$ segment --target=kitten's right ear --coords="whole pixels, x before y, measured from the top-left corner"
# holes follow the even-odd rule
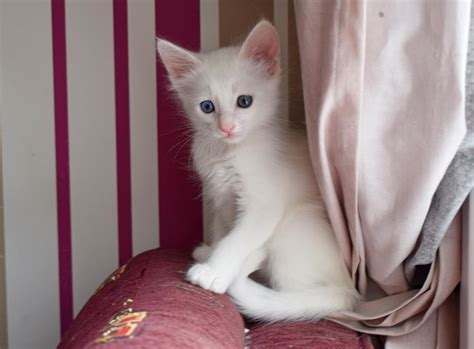
[[[246,39],[241,48],[239,55],[244,58],[253,60],[255,62],[261,63],[265,68],[268,75],[272,77],[278,76],[281,70],[280,63],[280,46],[278,33],[271,23],[266,20],[262,20],[254,27]]]
[[[181,78],[188,73],[198,68],[201,62],[194,54],[168,41],[161,39],[157,39],[157,49],[160,56],[170,76],[172,81],[177,80]]]

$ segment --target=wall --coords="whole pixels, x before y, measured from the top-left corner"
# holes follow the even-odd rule
[[[198,186],[188,170],[186,137],[181,129],[183,120],[168,92],[163,67],[156,61],[155,40],[156,35],[177,41],[188,48],[210,50],[237,41],[263,16],[273,21],[281,34],[283,53],[283,98],[301,102],[299,86],[299,67],[292,3],[285,0],[238,1],[226,0],[187,0],[185,12],[181,2],[173,0],[1,0],[0,5],[0,95],[1,109],[3,206],[0,201],[0,218],[4,207],[4,223],[0,232],[0,242],[4,240],[5,261],[0,270],[0,347],[27,349],[53,348],[90,295],[105,277],[131,257],[145,250],[159,246],[189,248],[202,238],[202,212]],[[292,112],[291,124],[299,124],[304,112],[299,102],[284,106]],[[0,243],[0,263],[3,263],[2,247]]]

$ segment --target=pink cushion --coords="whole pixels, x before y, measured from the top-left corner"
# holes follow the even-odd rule
[[[111,275],[100,290],[91,297],[64,336],[58,348],[70,349],[77,348],[214,348],[243,348],[243,321],[234,305],[228,297],[216,295],[183,281],[183,274],[191,261],[185,253],[161,249],[146,252],[137,256],[130,261],[123,270]],[[128,309],[132,310],[129,314],[117,315]],[[115,324],[110,322],[115,318]]]
[[[86,304],[64,336],[58,348],[64,349],[87,348],[159,348],[163,349],[176,348],[227,348],[244,348],[244,323],[235,306],[227,296],[219,296],[184,281],[184,273],[191,261],[187,253],[160,249],[146,252],[135,257],[126,265],[114,272],[99,288]],[[268,325],[258,324],[250,326],[250,330],[245,337],[245,343],[252,348],[358,348],[371,349],[370,338],[327,321],[308,323],[280,323]]]
[[[354,331],[332,322],[323,320],[318,322],[303,322],[264,324],[259,324],[250,326],[246,338],[246,344],[253,349],[303,348],[326,349],[372,349],[374,348],[368,335],[361,335]]]

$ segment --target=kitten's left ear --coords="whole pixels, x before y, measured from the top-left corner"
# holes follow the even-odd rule
[[[168,72],[172,81],[177,80],[181,78],[188,73],[198,68],[201,63],[197,56],[190,52],[168,41],[161,39],[157,39],[157,49],[160,56]]]
[[[277,76],[280,72],[280,46],[278,33],[271,23],[265,20],[262,20],[256,25],[247,37],[241,48],[239,55],[241,57],[255,61],[264,65],[266,73],[272,77]]]

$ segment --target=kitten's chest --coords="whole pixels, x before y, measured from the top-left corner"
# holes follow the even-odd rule
[[[215,160],[215,159],[209,161],[203,170],[201,174],[203,181],[207,188],[212,190],[216,194],[231,191],[235,193],[243,190],[242,177],[233,159],[223,159]]]
[[[199,151],[194,152],[194,161],[199,174],[206,189],[211,190],[217,195],[221,193],[231,191],[239,197],[243,197],[250,192],[260,188],[264,187],[268,184],[268,180],[261,180],[270,177],[265,175],[272,166],[267,166],[273,163],[273,154],[260,144],[246,143],[225,152],[220,152],[213,149],[207,149],[211,151]]]

